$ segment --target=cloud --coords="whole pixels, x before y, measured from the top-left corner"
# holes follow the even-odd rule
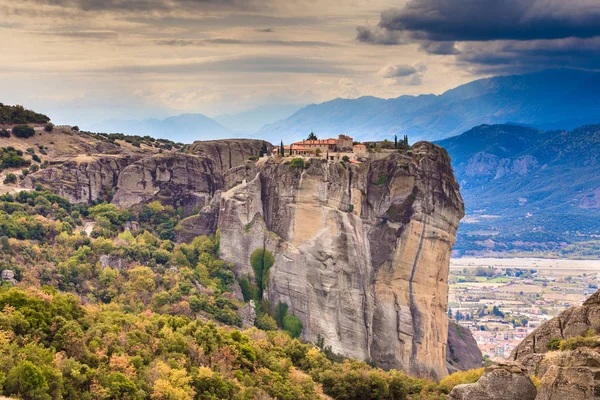
[[[366,43],[388,45],[418,44],[420,49],[430,54],[455,56],[459,62],[472,64],[477,68],[491,65],[502,66],[515,66],[520,62],[515,57],[524,57],[526,62],[521,64],[526,68],[543,67],[536,60],[545,61],[556,55],[570,66],[600,68],[600,58],[597,53],[597,42],[600,37],[600,2],[595,0],[409,0],[404,7],[383,10],[378,27],[357,26],[357,40]],[[579,56],[585,51],[592,51],[590,60]]]
[[[261,0],[29,0],[39,4],[71,8],[87,11],[98,11],[102,12],[106,11],[129,12],[167,12],[179,10],[211,11],[214,10],[238,10],[249,11],[270,8],[270,2]]]
[[[335,75],[343,75],[351,72],[346,68],[318,58],[311,58],[276,56],[243,56],[241,57],[228,57],[204,60],[192,60],[184,62],[166,62],[93,68],[86,72],[104,72],[126,74],[136,74],[140,73],[157,74],[188,75],[201,74],[209,72],[228,73],[284,73],[307,74],[313,73]]]
[[[218,45],[244,45],[267,46],[305,47],[341,47],[341,45],[322,41],[295,41],[273,40],[246,40],[227,38],[216,38],[212,39],[202,39],[198,40],[180,39],[162,39],[153,41],[158,45],[178,47],[191,46],[203,46],[207,44]]]
[[[34,34],[48,36],[46,35],[54,36],[77,39],[83,39],[106,40],[118,38],[119,34],[114,31],[102,31],[82,30],[77,31],[47,31],[33,32]]]
[[[413,85],[413,86],[422,84],[422,78],[427,69],[426,65],[422,63],[417,63],[412,65],[408,64],[402,64],[387,66],[379,71],[378,75],[385,79],[390,83],[398,84]]]

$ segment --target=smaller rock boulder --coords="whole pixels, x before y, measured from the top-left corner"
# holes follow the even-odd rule
[[[244,306],[239,309],[238,314],[242,321],[243,328],[248,328],[253,327],[256,319],[256,314],[254,301],[250,299],[250,302]]]
[[[14,271],[10,270],[3,270],[0,274],[0,280],[2,281],[11,283],[13,286],[17,284],[15,277]]]
[[[483,361],[482,354],[470,330],[452,321],[448,321],[448,336],[447,359],[449,373],[453,373],[457,370],[467,370],[481,368]]]
[[[483,375],[476,383],[459,385],[455,387],[449,395],[448,400],[535,400],[537,393],[536,387],[528,376],[526,370],[517,364],[511,363],[503,363],[486,368]]]

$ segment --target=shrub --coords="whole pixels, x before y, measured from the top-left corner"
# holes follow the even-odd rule
[[[72,131],[74,131],[78,132],[80,129],[78,126],[73,126],[72,129]]]
[[[9,131],[5,129],[1,129],[0,132],[0,137],[2,137],[6,138],[10,137],[10,133]]]
[[[598,337],[574,337],[576,338],[571,338],[560,342],[560,351],[569,350],[574,350],[581,347],[588,347],[593,348],[600,347],[600,342]]]
[[[277,330],[277,325],[275,321],[271,316],[266,313],[263,313],[262,315],[258,317],[255,321],[255,326],[260,329],[268,331],[272,331]]]
[[[376,185],[380,186],[385,185],[388,179],[388,177],[386,176],[382,176],[376,181],[372,183],[375,185]]]
[[[32,160],[37,161],[35,162],[41,163],[41,159],[40,158],[37,154],[33,154],[32,156]]]
[[[299,337],[302,332],[303,328],[302,323],[299,318],[293,315],[286,315],[283,319],[283,329],[290,334],[293,338]]]
[[[555,350],[559,350],[560,346],[561,340],[560,338],[553,338],[548,342],[547,346],[548,350],[555,351]]]
[[[344,156],[343,155],[342,160],[346,163],[350,162],[350,158],[348,156]]]
[[[13,126],[12,132],[14,136],[21,138],[27,138],[31,137],[35,135],[35,130],[31,127],[27,125],[18,125],[14,127]]]
[[[51,132],[53,131],[55,127],[54,124],[50,123],[47,123],[44,128],[45,131],[47,132]]]
[[[305,167],[304,160],[303,158],[293,158],[289,165],[290,170],[291,169],[302,169]]]
[[[3,182],[5,184],[16,183],[17,181],[17,176],[13,173],[8,173]]]
[[[444,386],[450,391],[456,386],[460,384],[466,384],[473,383],[477,382],[484,372],[484,368],[479,368],[466,371],[459,371],[452,374],[446,377],[440,381],[440,385]]]
[[[252,252],[250,259],[250,263],[254,271],[255,275],[255,280],[259,290],[259,299],[262,300],[263,292],[266,287],[268,280],[268,272],[274,263],[275,259],[271,252],[263,248],[259,248]]]

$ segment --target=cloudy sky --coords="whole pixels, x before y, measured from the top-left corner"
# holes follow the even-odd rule
[[[552,67],[595,69],[600,67],[600,0],[171,0],[0,0],[0,102],[23,105],[49,114],[57,122],[84,124],[111,118],[163,117],[186,112],[198,112],[211,116],[242,111],[264,104],[309,104],[339,97],[350,98],[361,96],[395,97],[405,94],[438,93],[475,79],[498,74],[521,73]]]

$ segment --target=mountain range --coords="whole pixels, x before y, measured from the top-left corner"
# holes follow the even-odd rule
[[[337,99],[300,108],[300,105],[266,105],[236,114],[223,114],[212,119],[202,114],[185,114],[168,118],[164,120],[150,119],[141,121],[109,120],[90,127],[93,131],[116,132],[153,136],[188,143],[199,140],[239,137],[251,137],[277,143],[284,139],[289,142],[305,138],[312,130],[321,138],[346,134],[360,141],[389,139],[396,135],[408,134],[412,143],[421,140],[438,140],[458,135],[476,125],[514,123],[542,129],[573,129],[581,125],[600,123],[600,109],[596,106],[600,101],[600,73],[566,69],[557,69],[522,75],[500,76],[477,80],[438,95],[401,96],[393,99],[384,99],[373,97],[363,97],[355,99]]]
[[[600,236],[600,125],[587,125],[571,131],[562,130],[544,131],[529,127],[514,125],[481,125],[470,130],[461,135],[436,142],[448,151],[465,203],[466,217],[460,226],[456,250],[463,254],[534,252],[567,256],[599,256],[600,252],[597,240]]]
[[[524,124],[540,128],[571,129],[581,125],[600,122],[600,109],[596,106],[600,101],[600,74],[595,72],[561,69],[523,75],[503,76],[477,80],[448,91],[440,95],[403,96],[391,99],[383,99],[372,97],[363,97],[355,99],[337,99],[320,104],[309,105],[289,117],[265,126],[255,136],[276,142],[282,138],[300,138],[313,130],[319,137],[334,136],[343,133],[360,140],[380,140],[398,135],[408,134],[411,140],[437,140],[457,135],[476,125],[514,123]]]

